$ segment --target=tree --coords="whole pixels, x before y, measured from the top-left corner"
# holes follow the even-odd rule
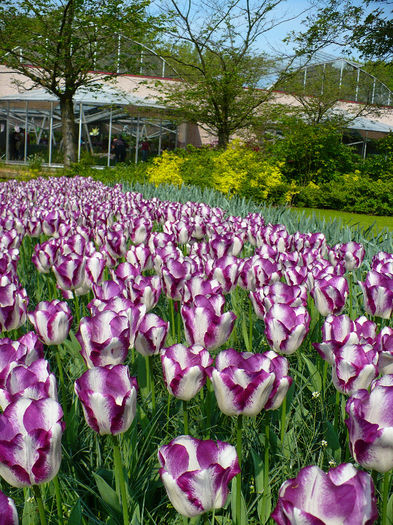
[[[145,13],[150,0],[2,0],[0,7],[0,59],[4,64],[28,77],[35,86],[41,86],[59,98],[61,112],[64,159],[64,165],[68,166],[76,160],[76,136],[73,99],[76,91],[80,87],[97,85],[98,76],[90,74],[92,70],[104,71],[108,65],[108,59],[118,52],[117,35],[133,38],[142,38],[153,31],[153,19]],[[101,77],[108,81],[121,71],[114,71],[112,60],[110,74]],[[124,65],[126,58],[124,54],[117,57]]]
[[[166,103],[179,110],[186,121],[197,123],[217,136],[219,146],[225,147],[233,134],[251,126],[260,110],[270,98],[278,77],[283,77],[290,64],[281,57],[268,57],[264,54],[255,52],[261,37],[283,22],[284,18],[276,18],[273,11],[283,0],[267,0],[257,1],[254,6],[250,0],[231,0],[221,3],[213,1],[207,2],[169,0],[168,8],[171,14],[171,23],[167,30],[167,43],[174,40],[176,45],[168,46],[161,53],[178,72],[184,82],[179,85],[162,87],[163,95]]]
[[[374,61],[382,61],[388,64],[393,61],[393,21],[391,16],[393,12],[393,2],[388,0],[365,0],[361,3],[348,0],[329,0],[326,6],[310,16],[305,21],[307,27],[306,31],[292,37],[297,44],[297,52],[301,55],[311,55],[330,44],[335,44],[341,46],[352,54],[354,48],[359,51],[361,58]],[[374,4],[378,4],[376,8],[371,9]]]

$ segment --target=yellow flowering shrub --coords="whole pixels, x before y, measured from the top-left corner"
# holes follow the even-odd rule
[[[164,184],[172,184],[176,185],[189,184],[204,187],[211,187],[230,197],[235,195],[253,199],[260,201],[269,199],[276,203],[290,202],[296,191],[296,186],[292,187],[284,182],[281,170],[284,163],[271,159],[266,159],[261,153],[246,146],[239,140],[233,140],[225,150],[214,150],[207,148],[196,150],[190,148],[176,152],[164,151],[160,157],[156,157],[147,169],[146,174],[149,181],[155,185]]]
[[[239,141],[233,141],[226,150],[224,150],[217,155],[213,160],[213,174],[212,172],[213,187],[219,191],[230,196],[238,194],[241,187],[244,183],[247,177],[248,171],[248,166],[253,152],[250,150],[248,151],[240,147]]]
[[[154,158],[151,166],[147,169],[146,174],[149,181],[156,186],[163,184],[172,184],[180,187],[183,183],[183,179],[181,175],[181,168],[185,158],[180,157],[174,152],[163,151],[162,155]]]
[[[266,200],[273,189],[283,184],[281,169],[283,163],[267,161],[262,159],[260,154],[252,149],[247,147],[239,140],[234,140],[226,149],[216,156],[214,160],[213,179],[215,188],[220,191],[229,195],[239,195],[252,197],[258,200]]]

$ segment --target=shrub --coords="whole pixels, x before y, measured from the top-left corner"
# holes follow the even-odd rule
[[[393,179],[385,180],[379,179],[376,181],[366,175],[362,175],[359,170],[353,173],[345,174],[337,177],[332,181],[318,185],[311,183],[305,187],[301,188],[295,200],[297,206],[317,208],[325,208],[377,215],[391,215],[393,207]]]
[[[184,159],[174,152],[164,151],[160,157],[155,157],[152,162],[152,163],[148,168],[146,173],[149,181],[156,186],[163,184],[170,184],[178,186],[182,186],[184,181],[181,175],[181,167],[184,162]]]
[[[360,159],[351,148],[342,143],[342,132],[332,124],[323,123],[314,125],[309,124],[300,119],[294,118],[283,119],[282,128],[284,137],[266,145],[267,153],[283,163],[282,171],[284,176],[297,182],[305,185],[312,180],[317,183],[326,182],[336,173],[345,173],[355,169]]]
[[[164,183],[180,186],[184,183],[190,185],[213,188],[230,197],[236,195],[260,201],[267,201],[273,193],[275,202],[284,202],[290,200],[289,186],[284,183],[281,171],[283,163],[263,157],[261,153],[245,146],[238,140],[234,140],[225,150],[206,148],[197,149],[192,147],[174,152],[164,152],[162,156],[155,159],[147,171],[149,181],[156,185]]]

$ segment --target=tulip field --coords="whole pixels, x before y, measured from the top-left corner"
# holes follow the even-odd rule
[[[13,180],[1,184],[0,243],[0,524],[121,525],[260,525],[350,525],[393,524],[393,324],[393,242],[387,231],[374,234],[297,218],[284,209],[276,209],[183,188],[119,185],[107,186],[89,177],[61,177],[20,182]]]

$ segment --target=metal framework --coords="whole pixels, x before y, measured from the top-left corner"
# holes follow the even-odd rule
[[[364,70],[362,65],[341,57],[339,58],[322,53],[318,53],[311,61],[302,66],[297,63],[298,68],[294,76],[288,84],[296,87],[307,95],[323,95],[326,88],[332,86],[340,95],[340,99],[350,102],[369,104],[380,106],[393,106],[393,92],[382,82],[378,78]],[[284,90],[286,86],[284,82]]]
[[[106,165],[110,167],[113,156],[111,150],[112,138],[116,135],[122,135],[129,143],[128,151],[131,156],[132,149],[135,161],[138,162],[140,142],[143,138],[157,145],[155,153],[161,154],[164,139],[176,145],[177,139],[177,128],[166,115],[165,107],[152,100],[144,99],[106,87],[98,89],[79,88],[74,98],[74,106],[75,124],[78,130],[78,161],[80,161],[83,149],[98,159],[106,158]],[[59,102],[56,97],[44,90],[40,89],[0,98],[0,118],[5,126],[5,146],[3,154],[5,161],[18,160],[28,161],[29,139],[33,137],[36,146],[43,145],[44,138],[48,145],[47,152],[48,165],[53,166],[53,152],[55,148],[61,149],[62,143],[60,136],[61,119]],[[16,130],[23,129],[23,158],[12,159],[10,149],[12,129]]]

